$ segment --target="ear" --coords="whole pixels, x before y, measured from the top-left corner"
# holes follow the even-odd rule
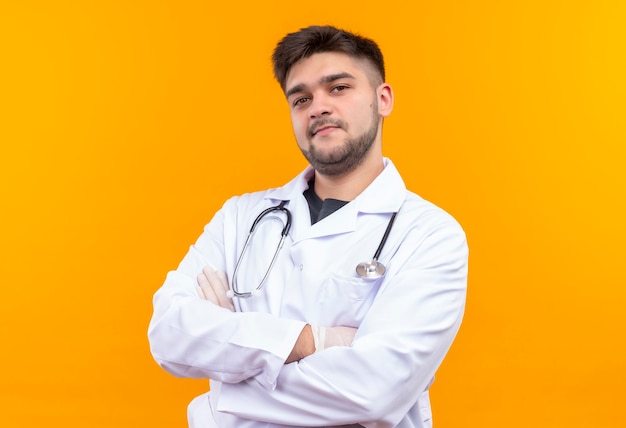
[[[390,115],[393,108],[394,96],[392,88],[389,84],[385,83],[381,83],[378,87],[376,91],[378,101],[378,105],[379,115],[384,118]]]

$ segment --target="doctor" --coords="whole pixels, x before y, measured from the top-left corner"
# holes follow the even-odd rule
[[[296,142],[311,166],[282,187],[231,198],[219,210],[175,271],[171,271],[154,297],[154,312],[148,329],[152,355],[163,368],[176,376],[211,379],[210,392],[194,399],[188,409],[189,427],[218,427],[225,428],[361,426],[366,427],[431,427],[429,387],[461,324],[465,303],[468,253],[464,232],[453,217],[408,190],[395,167],[382,153],[382,122],[393,110],[393,91],[385,81],[383,57],[374,41],[329,26],[305,28],[282,38],[273,53],[274,71],[289,104]]]

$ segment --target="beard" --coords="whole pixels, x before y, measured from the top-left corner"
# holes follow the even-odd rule
[[[316,149],[316,146],[310,143],[312,136],[312,130],[324,125],[332,125],[345,130],[347,129],[347,124],[341,120],[329,118],[318,120],[311,125],[310,130],[307,134],[309,141],[308,149],[301,149],[304,156],[317,172],[325,176],[340,176],[355,170],[363,161],[370,150],[377,137],[378,129],[381,119],[378,115],[378,105],[376,99],[372,107],[373,117],[371,127],[362,134],[352,138],[347,138],[342,145],[328,152],[324,152]]]

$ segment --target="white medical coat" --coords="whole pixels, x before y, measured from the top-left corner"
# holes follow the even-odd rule
[[[428,388],[460,326],[465,306],[468,253],[465,234],[456,221],[444,211],[407,190],[393,163],[385,158],[385,169],[359,197],[312,226],[304,191],[313,172],[310,167],[283,187],[231,198],[214,217],[175,271],[169,272],[163,285],[154,296],[154,311],[148,331],[152,354],[160,365],[175,376],[211,379],[211,392],[195,399],[188,410],[191,427],[251,428],[268,427],[320,427],[357,424],[367,427],[431,427]],[[206,264],[225,271],[230,279],[254,219],[265,208],[279,204],[284,199],[293,216],[291,231],[260,296],[234,300],[236,312],[231,312],[198,297],[195,279]],[[272,216],[259,227],[237,277],[240,291],[254,289],[266,271],[283,225]],[[347,326],[359,328],[351,347],[332,347],[290,364],[284,364],[305,323],[321,326]],[[393,212],[399,212],[379,260],[388,268],[381,279],[362,279],[354,271],[358,263],[371,260]]]

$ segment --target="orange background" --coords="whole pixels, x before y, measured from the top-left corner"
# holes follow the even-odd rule
[[[472,254],[466,320],[432,390],[436,427],[626,427],[626,344],[625,195],[626,5],[621,1],[406,1],[312,3],[272,0],[262,2],[156,1],[55,1],[4,1],[0,7],[0,201],[1,229],[0,370],[0,426],[183,427],[187,401],[206,388],[206,381],[176,379],[158,368],[150,357],[146,335],[153,294],[227,196],[283,184],[305,166],[291,133],[287,106],[271,74],[269,58],[275,43],[287,32],[315,23],[336,25],[371,36],[382,46],[388,66],[388,79],[396,93],[395,111],[385,124],[385,154],[395,160],[409,187],[452,213],[466,229]]]

